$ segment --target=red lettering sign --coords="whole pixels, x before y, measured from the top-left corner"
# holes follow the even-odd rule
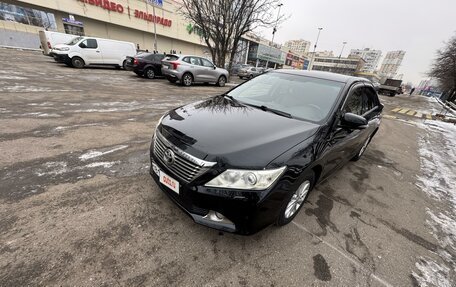
[[[137,18],[142,19],[146,21],[155,23],[160,24],[167,27],[171,27],[172,23],[172,21],[168,19],[163,18],[158,16],[153,16],[152,14],[148,14],[147,12],[140,11],[136,9],[135,9],[134,13],[134,17]]]
[[[115,2],[107,0],[78,0],[79,2],[83,2],[91,5],[100,7],[106,10],[117,12],[123,15],[124,9],[123,5],[119,4],[118,4]]]

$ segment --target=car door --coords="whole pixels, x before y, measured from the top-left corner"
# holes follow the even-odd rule
[[[358,149],[367,137],[365,129],[353,129],[342,126],[340,118],[346,113],[353,113],[359,115],[363,115],[364,90],[365,87],[363,83],[357,83],[349,91],[347,96],[342,106],[338,112],[339,117],[335,121],[325,140],[325,147],[322,153],[322,160],[324,168],[323,175],[322,177],[326,177],[330,173],[341,166],[352,158],[356,153]]]
[[[98,43],[96,39],[91,39],[90,38],[83,40],[79,45],[80,49],[81,47],[81,52],[88,63],[85,64],[103,64],[103,59],[102,54],[98,45]]]
[[[184,58],[185,63],[186,62],[189,63],[189,70],[192,74],[195,82],[199,82],[203,81],[201,77],[202,71],[202,67],[201,62],[199,57],[195,57],[191,56],[189,57]]]
[[[217,77],[217,73],[214,64],[208,60],[203,58],[200,58],[200,59],[202,66],[202,73],[201,78],[202,78],[204,82],[215,82],[218,80]]]

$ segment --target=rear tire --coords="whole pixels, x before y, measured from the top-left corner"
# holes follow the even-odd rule
[[[250,74],[248,78],[251,79],[254,77],[252,74],[251,75]]]
[[[147,68],[144,72],[144,76],[149,79],[154,79],[155,77],[155,73],[153,69],[151,68]]]
[[[290,193],[284,203],[280,211],[279,216],[276,223],[277,226],[283,226],[291,222],[299,212],[308,197],[314,186],[314,172],[310,172],[305,175],[300,184],[298,188]]]
[[[193,77],[190,73],[186,73],[182,76],[181,83],[182,85],[187,86],[187,87],[192,85],[193,81]]]
[[[78,68],[79,69],[84,67],[85,65],[85,63],[83,59],[79,57],[76,56],[71,59],[71,64],[74,68]]]
[[[124,60],[122,66],[123,69],[126,70],[127,70],[126,64],[127,66],[127,62],[128,61]]]
[[[217,85],[220,87],[224,87],[226,83],[226,77],[224,76],[220,76],[217,82]]]

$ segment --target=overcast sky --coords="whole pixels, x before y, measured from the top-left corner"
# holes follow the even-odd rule
[[[428,71],[437,50],[452,36],[456,35],[456,0],[384,0],[380,1],[364,0],[282,0],[281,12],[290,18],[280,25],[276,33],[274,42],[283,43],[290,39],[304,39],[312,42],[312,51],[318,32],[317,27],[323,27],[318,43],[317,50],[333,50],[335,55],[339,55],[344,41],[348,42],[342,55],[346,57],[351,49],[362,48],[371,48],[381,50],[383,56],[390,50],[405,50],[406,54],[399,72],[404,74],[403,81],[410,81],[417,85],[421,79],[426,77],[424,73]],[[268,39],[272,36],[272,29],[260,31],[262,35]]]

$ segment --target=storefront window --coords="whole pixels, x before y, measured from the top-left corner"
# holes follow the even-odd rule
[[[41,27],[48,30],[57,30],[57,27],[55,17],[53,13],[48,13],[40,10],[23,7],[16,5],[0,2],[0,20],[2,20],[14,22]]]

